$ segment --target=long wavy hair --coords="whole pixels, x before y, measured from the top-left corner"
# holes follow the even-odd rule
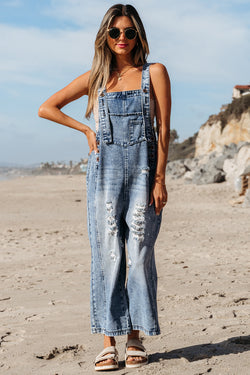
[[[85,116],[89,118],[93,109],[94,103],[97,97],[98,91],[99,88],[104,89],[109,79],[111,73],[115,66],[115,56],[110,49],[107,42],[107,31],[115,17],[126,16],[130,18],[137,32],[137,44],[132,51],[132,57],[135,66],[140,66],[146,63],[146,60],[149,53],[149,49],[144,26],[136,9],[131,5],[116,4],[109,8],[102,21],[95,41],[95,54],[93,59],[91,71],[89,79],[88,104]]]

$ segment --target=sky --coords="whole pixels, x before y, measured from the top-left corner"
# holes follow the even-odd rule
[[[84,134],[38,117],[38,108],[48,97],[65,86],[78,76],[91,68],[95,37],[103,17],[108,8],[117,2],[105,0],[0,0],[0,165],[7,164],[32,165],[42,162],[77,161],[88,156],[88,144]],[[177,130],[180,142],[192,136],[211,115],[219,112],[221,105],[231,102],[234,84],[250,84],[250,0],[157,0],[130,0],[129,3],[135,6],[141,17],[145,27],[150,49],[149,62],[161,62],[166,66],[170,76],[172,91],[172,105],[171,128]],[[84,97],[62,108],[64,112],[93,128],[95,127],[93,118],[86,120],[84,116],[88,99]]]

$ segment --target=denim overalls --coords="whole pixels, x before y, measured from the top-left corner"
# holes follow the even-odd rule
[[[154,205],[149,206],[149,199],[156,169],[157,145],[155,134],[150,117],[150,85],[149,64],[143,65],[141,89],[128,91],[114,92],[99,91],[98,99],[99,103],[99,128],[97,132],[97,142],[99,153],[92,152],[88,160],[87,180],[88,232],[92,251],[91,270],[91,333],[101,333],[111,336],[127,334],[132,330],[141,330],[148,335],[156,335],[160,333],[158,321],[156,296],[157,288],[157,277],[154,253],[154,245],[161,225],[161,215],[156,216]],[[126,276],[126,266],[128,266],[128,271]],[[127,250],[127,256],[125,250],[125,243]]]

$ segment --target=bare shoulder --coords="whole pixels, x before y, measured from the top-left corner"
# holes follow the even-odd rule
[[[91,71],[88,71],[74,79],[70,84],[70,85],[75,86],[81,87],[86,90],[88,89],[89,76],[90,76]]]
[[[63,104],[76,99],[84,95],[88,95],[90,70],[89,72],[88,70],[87,72],[81,75],[76,78],[65,87],[56,94],[60,94],[60,99],[63,100]]]
[[[158,83],[162,80],[163,80],[167,83],[170,83],[170,81],[167,69],[166,69],[165,65],[164,65],[160,63],[154,63],[150,65],[150,75],[152,82],[153,85]]]
[[[88,80],[91,72],[91,70],[88,71],[79,76],[78,78],[83,78]]]
[[[49,98],[47,100],[44,104],[48,105],[47,104],[55,106],[59,108],[61,108],[67,104],[79,98],[84,95],[88,95],[89,83],[89,79],[90,71],[87,72],[81,75],[76,78],[66,86],[54,94]]]

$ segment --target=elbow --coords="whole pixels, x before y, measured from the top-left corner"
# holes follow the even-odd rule
[[[48,111],[47,107],[43,104],[39,107],[38,112],[38,116],[42,118],[48,119]]]
[[[42,118],[45,118],[45,113],[46,111],[43,105],[41,105],[38,110],[38,116]]]

